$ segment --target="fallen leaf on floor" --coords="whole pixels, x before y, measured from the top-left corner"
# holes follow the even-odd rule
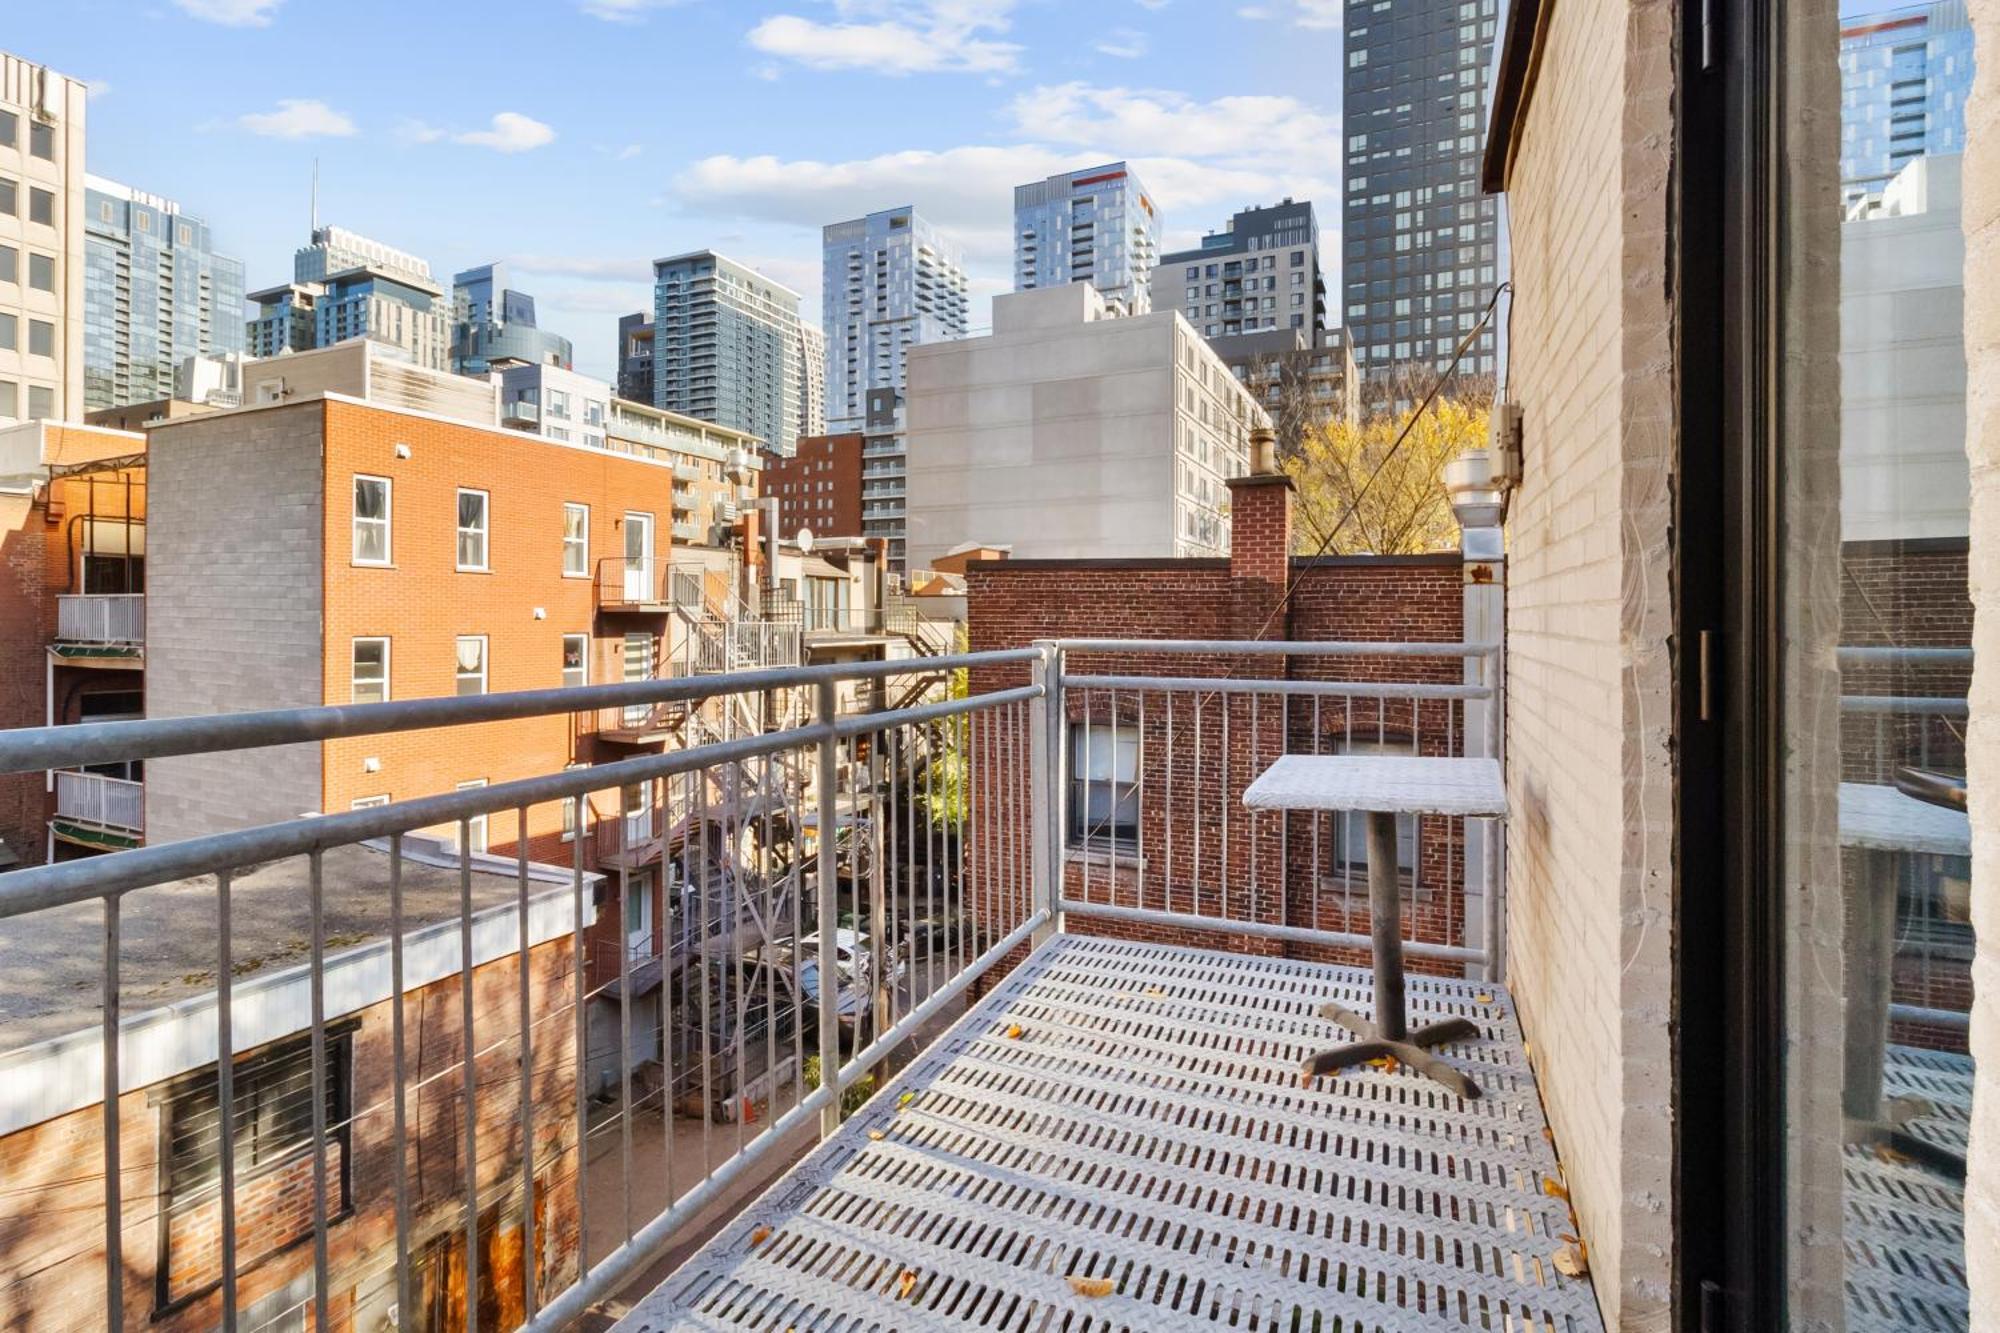
[[[1300,1083],[1301,1087],[1311,1088],[1315,1075],[1309,1067],[1301,1070],[1300,1079]]]
[[[1910,1165],[1914,1159],[1884,1141],[1873,1144],[1872,1151],[1877,1160],[1887,1165],[1900,1166]]]
[[[1585,1253],[1580,1244],[1566,1244],[1554,1254],[1553,1263],[1558,1272],[1567,1277],[1580,1278],[1588,1274],[1588,1265]]]
[[[908,1106],[915,1098],[916,1094],[912,1091],[906,1091],[900,1095],[898,1102],[899,1107]]]
[[[1018,1040],[1023,1034],[1023,1028],[1018,1024],[1010,1024],[1005,1033],[1006,1037],[1011,1040]]]
[[[754,1248],[762,1244],[772,1233],[772,1228],[767,1225],[760,1225],[751,1232],[749,1239],[749,1245]]]
[[[1541,1130],[1541,1135],[1546,1142],[1553,1143],[1555,1137],[1551,1126],[1544,1125]]]
[[[898,1282],[898,1298],[907,1298],[918,1283],[918,1276],[916,1272],[906,1269],[901,1272]]]
[[[1556,1237],[1563,1242],[1574,1244],[1582,1244],[1581,1239],[1579,1236],[1565,1232],[1559,1232]]]
[[[1166,993],[1163,988],[1156,986],[1149,986],[1143,993],[1148,997],[1157,998],[1164,997]]]
[[[868,1138],[873,1141],[881,1141],[886,1137],[885,1132],[879,1129],[870,1129],[867,1134]]]
[[[1493,1003],[1495,998],[1491,993],[1481,992],[1474,996],[1476,1002],[1483,1005]]]
[[[1542,1181],[1542,1192],[1546,1195],[1566,1201],[1571,1197],[1567,1187],[1553,1177],[1544,1177]]]
[[[1109,1295],[1115,1290],[1116,1284],[1112,1279],[1077,1276],[1070,1276],[1067,1281],[1075,1293],[1081,1296],[1092,1298],[1099,1298]]]

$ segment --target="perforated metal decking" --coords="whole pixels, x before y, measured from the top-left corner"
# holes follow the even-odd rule
[[[1573,1333],[1603,1329],[1588,1281],[1561,1277],[1550,1262],[1568,1225],[1566,1206],[1541,1188],[1556,1165],[1508,996],[1477,984],[1411,977],[1413,1022],[1460,1014],[1481,1024],[1487,1039],[1454,1049],[1487,1094],[1464,1102],[1418,1076],[1367,1069],[1300,1087],[1299,1061],[1335,1034],[1313,1011],[1328,998],[1366,1011],[1368,974],[1356,969],[1086,937],[1061,935],[1041,948],[824,1144],[747,1209],[619,1324],[621,1333],[690,1329],[853,1331],[944,1329],[1141,1331],[1247,1329],[1294,1333],[1380,1333],[1447,1328]],[[1073,1291],[1069,1276],[1110,1278],[1116,1289],[1098,1298]]]

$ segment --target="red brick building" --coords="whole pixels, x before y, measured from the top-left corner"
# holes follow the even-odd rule
[[[857,536],[862,534],[862,457],[864,436],[858,432],[801,438],[794,456],[768,455],[763,480],[763,495],[779,501],[779,532],[789,540],[803,527],[819,535]]]
[[[1367,931],[1365,863],[1357,826],[1340,827],[1337,816],[1251,814],[1241,806],[1242,788],[1281,753],[1373,749],[1443,755],[1463,744],[1465,700],[1367,695],[1371,684],[1463,684],[1461,659],[1071,653],[1067,674],[1357,683],[1357,695],[1283,696],[1242,691],[1068,689],[1065,694],[1073,773],[1086,765],[1085,745],[1104,742],[1113,768],[1102,775],[1127,802],[1114,838],[1085,837],[1074,816],[1084,791],[1074,777],[1063,895],[1093,902],[1357,932]],[[1255,475],[1232,481],[1233,550],[1223,559],[973,561],[967,571],[970,646],[975,651],[1020,647],[1052,638],[1242,639],[1459,643],[1463,638],[1465,564],[1459,553],[1302,559],[1291,555],[1291,482],[1280,476]],[[1404,830],[1406,939],[1464,943],[1464,821],[1424,816]],[[1307,955],[1308,946],[1137,923],[1074,918],[1071,928],[1215,947]],[[1003,714],[974,738],[974,795],[1013,789],[978,769],[1015,763],[1028,751]],[[1012,665],[974,670],[973,694],[1026,683],[1027,667]],[[990,874],[977,899],[986,932],[1018,910],[993,898],[1005,887]],[[994,822],[1027,846],[1028,814],[995,795]]]

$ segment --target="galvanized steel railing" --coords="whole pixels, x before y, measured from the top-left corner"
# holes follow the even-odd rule
[[[62,642],[126,646],[144,645],[145,640],[145,596],[141,594],[71,594],[58,596],[57,639]]]
[[[560,714],[617,718],[717,711],[763,724],[689,729],[680,747],[478,788],[244,829],[0,875],[0,920],[101,902],[103,937],[97,1088],[126,1091],[120,976],[122,904],[134,890],[212,874],[217,919],[212,1050],[239,1056],[231,877],[277,858],[306,858],[312,926],[305,968],[313,1095],[310,1255],[315,1326],[326,1326],[331,1276],[328,1136],[368,1118],[370,1133],[341,1141],[390,1144],[396,1301],[412,1311],[412,1213],[448,1205],[462,1238],[465,1293],[480,1293],[480,1217],[497,1199],[550,1199],[548,1219],[574,1204],[576,1238],[609,1216],[615,1244],[574,1264],[525,1265],[508,1309],[526,1329],[560,1329],[637,1275],[726,1190],[779,1168],[811,1126],[830,1134],[876,1070],[1006,959],[1060,928],[1233,935],[1251,949],[1367,947],[1323,855],[1338,835],[1316,819],[1243,811],[1241,790],[1271,758],[1343,737],[1455,755],[1498,753],[1499,661],[1491,645],[1073,640],[1008,651],[214,717],[97,724],[0,733],[0,773],[213,752]],[[518,1075],[492,1080],[475,1057],[426,1077],[464,1102],[449,1199],[410,1179],[403,867],[417,836],[448,830],[460,885],[456,960],[478,959],[473,938],[512,913],[516,951],[567,941],[566,1017],[518,966],[511,1024],[482,1038],[471,967],[456,965],[458,1019],[474,1051],[517,1047]],[[364,841],[389,858],[390,1105],[355,1109],[347,1125],[329,1125],[327,959],[325,854]],[[1453,827],[1442,858],[1418,848],[1418,890],[1435,883],[1459,913],[1441,929],[1415,928],[1411,955],[1498,974],[1499,839]],[[475,823],[564,802],[569,870],[555,897],[537,891],[525,838],[507,863],[473,853]],[[237,1328],[239,1259],[234,1061],[216,1062],[221,1327]],[[104,1097],[103,1244],[66,1262],[104,1262],[107,1327],[126,1325],[125,1207],[118,1098]],[[496,1106],[525,1145],[517,1180],[499,1181],[478,1167]],[[574,1072],[560,1116],[534,1091],[550,1023],[569,1026],[552,1059]],[[471,879],[497,870],[513,878],[507,913],[474,912]],[[1101,717],[1114,747],[1128,726],[1138,747],[1129,784],[1097,755]],[[609,949],[590,889],[600,874],[621,877]],[[628,919],[625,887],[645,874],[660,886],[652,921]],[[592,1087],[594,1012],[613,1056],[604,1089]],[[568,923],[537,945],[528,925],[548,897]],[[699,1147],[676,1140],[676,1113],[700,1116]],[[538,1220],[523,1209],[524,1254],[535,1255]],[[660,1121],[658,1150],[639,1147],[652,1116]],[[653,986],[657,1028],[634,1000]],[[635,1059],[635,1038],[658,1040],[653,1060]],[[787,702],[804,693],[812,703],[803,723]],[[1290,657],[1287,679],[1257,674]],[[593,1177],[593,1149],[612,1169]],[[1133,812],[1129,842],[1115,815]]]

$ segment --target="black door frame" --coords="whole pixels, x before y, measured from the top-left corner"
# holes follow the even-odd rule
[[[1782,1327],[1784,1282],[1783,963],[1778,458],[1777,238],[1782,220],[1776,150],[1782,117],[1776,0],[1685,0],[1681,7],[1676,223],[1680,450],[1675,522],[1677,791],[1676,796],[1676,1326],[1685,1333],[1767,1333]]]

